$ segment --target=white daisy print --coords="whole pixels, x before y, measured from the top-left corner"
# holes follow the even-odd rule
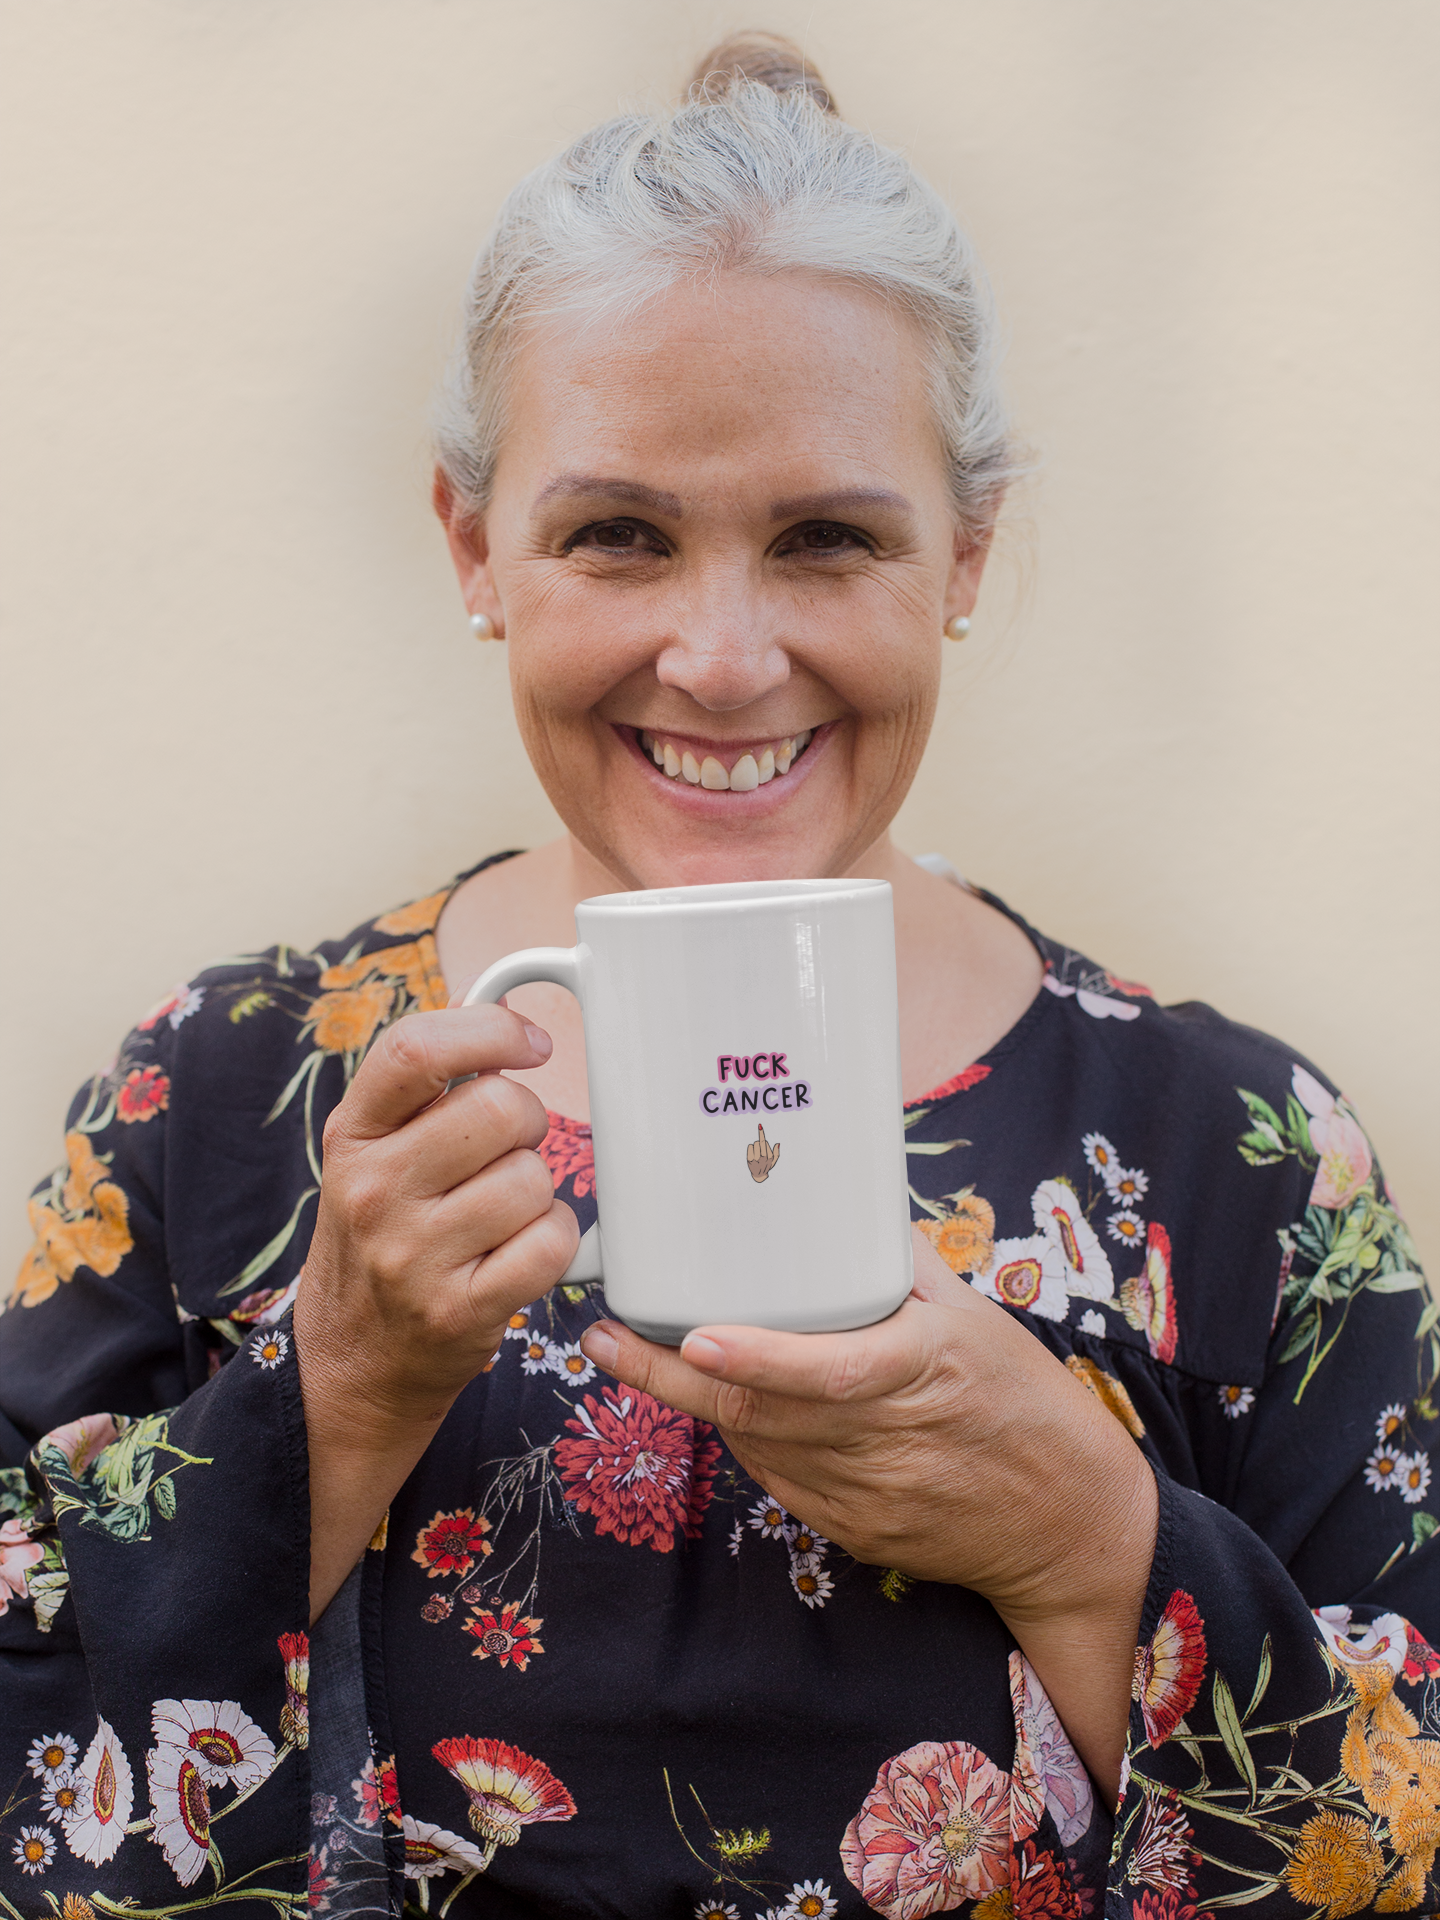
[[[530,1336],[521,1356],[522,1371],[527,1375],[536,1375],[551,1371],[549,1353],[550,1343],[537,1336]]]
[[[1397,1486],[1401,1463],[1405,1457],[1391,1446],[1381,1444],[1365,1462],[1364,1475],[1366,1483],[1378,1493]]]
[[[522,1310],[510,1316],[506,1326],[505,1340],[529,1340],[528,1311]]]
[[[78,1743],[68,1734],[59,1733],[54,1735],[35,1739],[28,1750],[26,1763],[33,1777],[40,1779],[70,1770],[78,1754]]]
[[[832,1920],[839,1903],[832,1895],[828,1883],[808,1880],[794,1885],[782,1909],[782,1920]]]
[[[1114,1295],[1114,1281],[1109,1259],[1083,1211],[1076,1190],[1064,1179],[1042,1181],[1032,1196],[1032,1210],[1037,1231],[1059,1249],[1065,1265],[1065,1284],[1068,1294],[1090,1299],[1111,1299]]]
[[[779,1502],[766,1497],[757,1502],[751,1510],[750,1526],[761,1533],[763,1537],[779,1539],[783,1538],[789,1519],[788,1513]]]
[[[1431,1481],[1431,1470],[1427,1453],[1417,1453],[1410,1455],[1402,1455],[1398,1457],[1396,1483],[1406,1505],[1417,1505],[1426,1497]]]
[[[258,1785],[276,1765],[276,1751],[272,1741],[235,1702],[163,1699],[153,1704],[151,1725],[157,1746],[173,1746],[190,1755],[204,1787],[229,1786],[244,1790]]]
[[[180,1747],[166,1744],[151,1750],[146,1756],[152,1814],[151,1840],[160,1847],[182,1887],[193,1884],[204,1870],[209,1855],[211,1810],[209,1795],[193,1756]]]
[[[740,1920],[738,1909],[734,1905],[715,1900],[698,1902],[694,1909],[695,1920]]]
[[[1113,1175],[1119,1169],[1119,1159],[1115,1149],[1106,1137],[1098,1133],[1091,1133],[1084,1136],[1081,1143],[1085,1158],[1092,1170],[1108,1185]]]
[[[88,1791],[87,1784],[82,1777],[68,1769],[62,1769],[48,1777],[41,1790],[41,1803],[47,1819],[52,1825],[78,1819],[83,1816],[85,1798]]]
[[[27,1875],[42,1875],[53,1859],[55,1851],[55,1840],[42,1826],[24,1826],[13,1846],[13,1858]]]
[[[1146,1229],[1144,1220],[1127,1207],[1110,1215],[1107,1224],[1107,1232],[1115,1242],[1126,1245],[1144,1246],[1146,1241]]]
[[[1408,1410],[1404,1403],[1393,1403],[1383,1409],[1377,1417],[1376,1434],[1377,1444],[1382,1447],[1394,1441],[1396,1436],[1404,1425]]]
[[[829,1540],[800,1523],[794,1521],[785,1528],[784,1537],[793,1557],[799,1558],[813,1556],[818,1559],[823,1557],[830,1544]]]
[[[250,1358],[264,1370],[273,1370],[279,1367],[285,1359],[289,1348],[289,1338],[283,1331],[271,1330],[261,1338],[254,1341],[250,1348]]]
[[[728,1550],[731,1556],[738,1558],[743,1538],[744,1529],[741,1521],[735,1520],[728,1542]]]
[[[834,1590],[833,1580],[822,1564],[811,1567],[803,1565],[792,1559],[790,1571],[791,1584],[798,1598],[808,1607],[812,1609],[823,1607]]]
[[[84,1803],[62,1829],[70,1852],[96,1866],[107,1862],[121,1846],[134,1804],[133,1770],[113,1729],[103,1718],[98,1721],[97,1730],[77,1771],[85,1783]]]
[[[1134,1207],[1145,1195],[1148,1189],[1148,1177],[1142,1170],[1117,1168],[1113,1179],[1106,1182],[1112,1196],[1126,1207]]]
[[[485,1858],[473,1843],[431,1823],[419,1821],[406,1814],[402,1819],[406,1879],[421,1881],[436,1877],[446,1872],[469,1873],[484,1871]]]
[[[976,1289],[1005,1305],[1021,1308],[1041,1317],[1057,1321],[1066,1320],[1069,1308],[1064,1258],[1057,1245],[1040,1234],[1021,1238],[1007,1238],[996,1241],[989,1264],[973,1277]]]
[[[1095,1336],[1104,1336],[1106,1332],[1106,1325],[1103,1315],[1095,1309],[1087,1309],[1080,1317],[1077,1324],[1079,1330]]]
[[[1222,1386],[1217,1388],[1217,1397],[1222,1410],[1228,1419],[1236,1419],[1248,1412],[1254,1404],[1254,1394],[1251,1388],[1244,1386]]]
[[[577,1386],[585,1385],[595,1376],[596,1367],[583,1352],[578,1342],[565,1344],[552,1342],[547,1345],[548,1363],[551,1369],[570,1385]]]

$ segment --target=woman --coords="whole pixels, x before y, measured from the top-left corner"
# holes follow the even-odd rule
[[[1438,1342],[1405,1230],[1349,1106],[1290,1052],[1195,1005],[1175,1009],[1034,932],[999,902],[910,863],[887,839],[933,720],[943,638],[963,637],[1011,466],[978,273],[950,216],[903,162],[847,128],[783,44],[722,47],[682,108],[602,126],[515,191],[477,267],[441,439],[435,498],[477,635],[508,641],[518,724],[568,837],[476,871],[307,955],[285,947],[210,970],[149,1013],[71,1111],[64,1165],[31,1201],[37,1238],[0,1327],[0,1401],[6,1412],[4,1823],[7,1911],[24,1915],[312,1906],[506,1915],[1022,1914],[1418,1911],[1440,1837],[1436,1526],[1428,1469]],[[914,1296],[883,1326],[827,1337],[708,1327],[671,1352],[606,1319],[595,1289],[561,1279],[595,1207],[579,1015],[556,989],[526,988],[504,1008],[447,1008],[496,956],[571,938],[576,900],[620,887],[855,872],[894,886],[917,1275]]]

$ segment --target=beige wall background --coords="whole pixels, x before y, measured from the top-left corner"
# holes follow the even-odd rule
[[[1201,997],[1296,1044],[1341,1081],[1366,1115],[1431,1261],[1440,1258],[1436,1101],[1437,520],[1440,516],[1440,11],[1428,0],[854,0],[705,5],[693,0],[126,0],[0,10],[3,244],[3,1016],[7,1095],[0,1105],[0,1255],[19,1258],[27,1187],[55,1160],[67,1096],[172,982],[226,952],[335,933],[501,846],[535,844],[557,825],[511,731],[501,650],[472,644],[426,502],[426,411],[471,253],[511,181],[620,102],[666,95],[721,29],[762,22],[801,38],[856,121],[905,146],[962,211],[990,267],[1009,332],[1008,389],[1041,467],[968,645],[953,651],[941,722],[897,833],[911,851],[941,850],[1047,928],[1171,999]]]

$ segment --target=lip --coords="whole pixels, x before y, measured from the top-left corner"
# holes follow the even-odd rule
[[[612,722],[612,730],[650,783],[663,792],[671,804],[700,819],[751,818],[778,811],[791,800],[808,778],[813,765],[825,756],[838,721],[828,721],[814,727],[809,745],[785,774],[749,791],[712,791],[666,775],[640,746],[638,725]],[[717,741],[652,727],[647,730],[692,747],[698,755],[719,749],[732,754],[774,742],[774,734],[756,740],[736,739]]]

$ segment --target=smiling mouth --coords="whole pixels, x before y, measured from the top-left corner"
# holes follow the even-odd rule
[[[633,734],[642,750],[667,777],[712,791],[749,792],[788,772],[812,742],[816,729],[806,729],[759,747],[747,746],[738,752],[721,750],[723,757],[712,751],[698,757],[690,744],[636,727]]]

